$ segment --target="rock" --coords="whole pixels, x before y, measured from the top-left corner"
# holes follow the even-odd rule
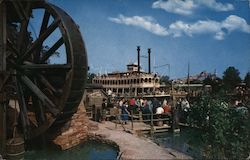
[[[57,135],[57,136],[53,138],[52,142],[63,150],[71,148],[79,144],[86,139],[87,139],[89,131],[88,133],[89,128],[90,129],[98,129],[98,126],[94,124],[89,124],[89,120],[86,114],[86,109],[85,111],[84,106],[81,102],[76,113],[72,116],[70,121],[66,123],[60,128],[55,132],[52,134]]]

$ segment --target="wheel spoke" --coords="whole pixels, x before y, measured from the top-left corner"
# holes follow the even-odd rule
[[[39,35],[40,37],[42,34],[47,28],[49,22],[50,14],[46,11],[45,11],[42,23]]]
[[[24,60],[29,58],[36,48],[43,43],[45,39],[49,37],[52,32],[55,31],[55,30],[58,26],[60,22],[60,19],[56,19],[42,34],[43,35],[40,35],[38,39],[35,41],[34,42],[31,46],[24,54],[19,60],[19,62],[25,61]]]
[[[44,112],[45,113],[44,109],[41,102],[40,103],[39,99],[35,96],[32,97],[32,101],[35,111],[36,117],[37,123],[38,121],[38,126],[42,125],[46,120],[45,116]]]
[[[6,83],[10,76],[8,73],[1,82],[0,87],[0,93],[3,89],[3,87],[5,83]]]
[[[70,64],[29,64],[25,65],[19,66],[24,69],[35,69],[39,70],[40,69],[44,70],[49,69],[64,69],[66,71],[70,70],[72,68]]]
[[[14,52],[10,52],[15,54],[14,55],[18,58],[19,56],[18,51],[14,46],[13,42],[10,41],[10,39],[7,40],[7,46]]]
[[[55,116],[57,116],[59,114],[59,110],[57,109],[55,104],[38,88],[27,76],[21,76],[21,79],[24,84],[35,94],[45,107],[46,105],[47,107],[47,109]]]
[[[39,36],[40,37],[44,32],[47,28],[49,22],[50,14],[46,11],[45,10],[44,15],[40,31]],[[39,63],[40,59],[40,56],[43,45],[43,43],[41,43],[37,46],[36,51],[36,52],[34,56],[34,62]]]
[[[61,37],[47,52],[43,54],[42,59],[41,57],[40,63],[43,63],[47,61],[49,57],[53,55],[57,49],[61,47],[61,46],[64,42],[63,38]]]
[[[25,99],[24,94],[23,88],[19,82],[17,80],[17,91],[19,99],[18,99],[20,107],[20,113],[23,129],[24,134],[26,138],[30,135],[28,135],[29,131],[29,127],[30,125],[29,121],[27,117],[28,117],[27,113],[28,113]]]
[[[25,10],[26,12],[29,8],[30,10],[30,4],[29,2],[26,9],[24,9],[22,3],[21,5],[20,1],[11,1],[18,15],[20,20],[22,21],[23,20],[28,20],[29,18],[30,17],[26,14]]]
[[[43,107],[41,101],[39,101],[39,100],[36,96],[32,96],[32,101],[35,111],[36,117],[37,123],[38,121],[38,126],[42,125],[45,121],[46,120],[44,108]],[[34,78],[34,82],[37,86],[38,85],[37,80],[38,79]]]
[[[29,22],[29,18],[31,18],[27,15],[30,13],[31,6],[30,8],[30,3],[27,3],[27,7],[25,8],[23,8],[23,6],[19,1],[17,2],[12,1],[13,4],[15,8],[21,22],[21,25],[19,37],[17,44],[17,49],[19,53],[22,53],[23,50],[27,48],[23,48],[23,43],[24,45],[25,36],[27,39],[27,29]]]
[[[39,74],[38,77],[40,82],[43,84],[54,93],[57,93],[57,91],[51,84],[44,76]]]

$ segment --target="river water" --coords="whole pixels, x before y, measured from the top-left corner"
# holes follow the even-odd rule
[[[118,149],[110,145],[101,143],[94,141],[89,141],[68,150],[62,151],[59,150],[54,148],[48,147],[44,148],[46,149],[42,149],[28,150],[25,154],[25,159],[30,160],[108,160],[116,160],[118,153]]]
[[[172,132],[158,133],[153,135],[151,138],[154,142],[163,147],[167,148],[171,148],[184,153],[194,158],[195,159],[202,159],[202,148],[204,148],[204,144],[201,139],[201,134],[203,133],[199,131],[199,130],[187,128],[181,128],[181,132],[177,134]]]

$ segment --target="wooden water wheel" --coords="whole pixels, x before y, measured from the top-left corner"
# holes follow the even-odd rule
[[[58,7],[42,0],[20,0],[18,1],[3,1],[6,3],[7,49],[6,59],[7,73],[3,86],[5,92],[9,94],[9,101],[11,101],[13,95],[17,99],[20,110],[18,123],[22,126],[23,133],[26,139],[35,137],[43,133],[52,125],[64,123],[69,120],[72,115],[76,112],[84,91],[87,74],[87,56],[86,51],[79,28],[68,14]],[[9,90],[7,86],[12,86],[12,90]]]

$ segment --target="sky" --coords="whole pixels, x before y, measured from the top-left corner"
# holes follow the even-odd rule
[[[148,48],[151,48],[151,70],[162,75],[168,75],[172,78],[179,78],[187,76],[188,68],[188,64],[190,64],[190,74],[194,75],[204,71],[213,73],[216,71],[217,75],[221,77],[228,66],[233,66],[239,70],[243,79],[250,68],[250,0],[90,0],[47,0],[65,10],[74,20],[79,26],[85,43],[88,55],[88,64],[90,68],[89,72],[99,73],[103,74],[115,71],[126,71],[126,64],[137,62],[137,46],[141,46],[141,65],[143,70],[147,71],[148,66],[146,57]]]

